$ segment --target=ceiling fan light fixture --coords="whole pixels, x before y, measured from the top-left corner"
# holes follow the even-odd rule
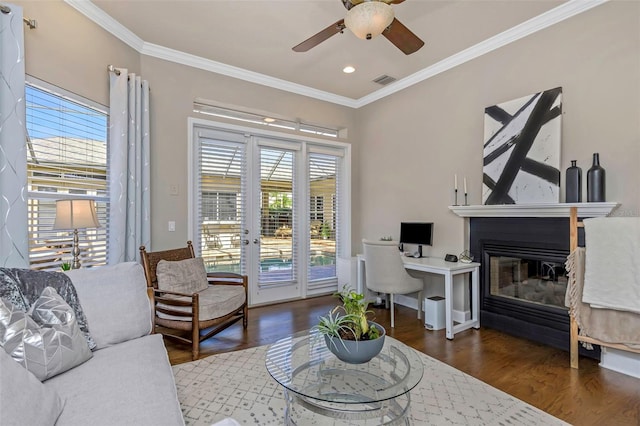
[[[390,25],[394,18],[393,8],[389,4],[379,1],[365,1],[355,6],[348,11],[344,21],[345,26],[356,35],[359,39],[370,39],[379,35]]]

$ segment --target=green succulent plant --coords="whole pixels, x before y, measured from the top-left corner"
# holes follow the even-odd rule
[[[381,336],[378,328],[369,326],[369,316],[374,313],[368,309],[369,302],[365,300],[364,295],[356,292],[345,286],[342,291],[334,295],[341,300],[342,304],[335,307],[325,316],[320,317],[318,325],[315,327],[321,334],[339,338],[341,340],[373,340]]]

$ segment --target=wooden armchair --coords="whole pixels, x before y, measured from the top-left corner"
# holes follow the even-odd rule
[[[247,276],[233,273],[206,273],[208,285],[204,284],[205,289],[191,293],[171,291],[158,286],[157,266],[161,260],[170,261],[178,261],[195,258],[192,242],[188,241],[186,247],[169,250],[153,252],[147,252],[144,246],[140,247],[141,260],[147,281],[147,286],[153,289],[155,304],[154,322],[153,329],[157,326],[164,327],[163,335],[169,338],[192,345],[192,359],[198,359],[200,342],[207,339],[238,321],[242,318],[244,330],[247,328],[247,317],[248,313],[247,298]],[[201,334],[204,329],[205,333]]]

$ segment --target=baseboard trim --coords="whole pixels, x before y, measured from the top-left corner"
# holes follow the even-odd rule
[[[637,354],[604,347],[602,351],[600,366],[607,369],[611,370],[633,377],[640,379],[640,354]]]

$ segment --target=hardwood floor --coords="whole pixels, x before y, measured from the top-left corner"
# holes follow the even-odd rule
[[[640,426],[640,380],[599,367],[594,359],[580,358],[580,370],[570,369],[568,353],[486,328],[458,333],[453,341],[446,340],[444,331],[427,331],[416,317],[416,311],[397,305],[395,329],[390,329],[390,312],[384,309],[374,309],[377,321],[386,327],[389,335],[432,357],[444,362],[526,402],[574,425],[625,425]],[[241,325],[237,324],[201,344],[201,358],[217,353],[237,350],[271,343],[294,332],[305,330],[316,324],[319,315],[324,315],[336,302],[336,298],[326,296],[316,298],[250,309],[248,329],[244,333]],[[166,340],[170,361],[174,364],[191,361],[191,353],[188,347]]]

